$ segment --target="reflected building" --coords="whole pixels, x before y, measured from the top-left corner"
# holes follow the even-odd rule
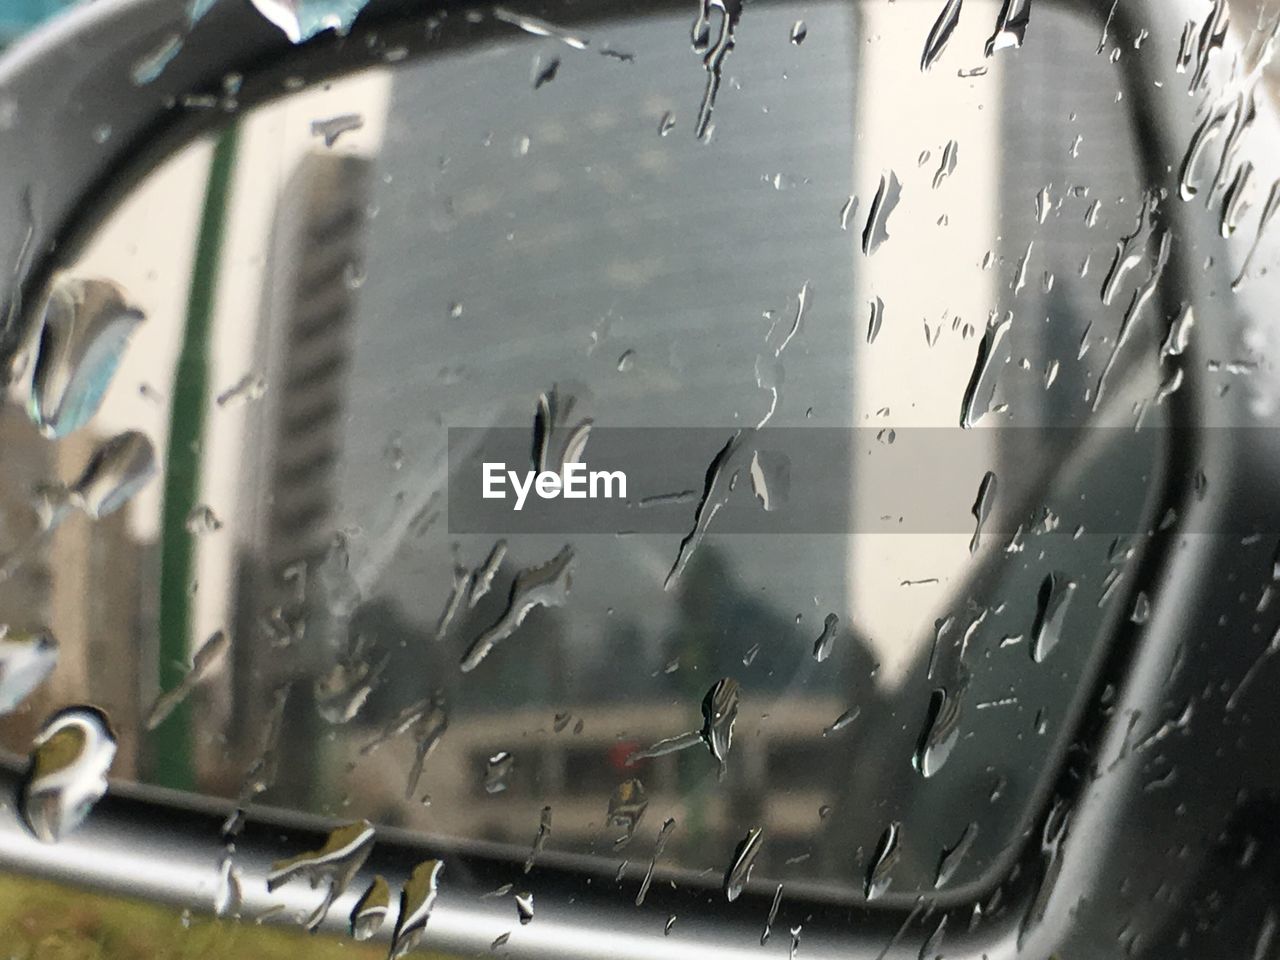
[[[358,156],[313,152],[304,155],[278,196],[256,346],[257,368],[266,387],[247,432],[237,520],[242,545],[236,563],[233,631],[243,641],[235,645],[230,739],[244,751],[253,751],[271,700],[270,691],[300,671],[298,642],[308,629],[327,629],[306,601],[312,572],[325,555],[334,535],[334,472],[341,453],[340,426],[344,412],[355,300],[370,175],[370,161]],[[306,711],[304,683],[290,696],[290,715],[305,725],[315,710]],[[293,739],[310,743],[316,731],[298,731]]]

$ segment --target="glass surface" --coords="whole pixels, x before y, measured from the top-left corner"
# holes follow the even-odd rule
[[[109,279],[142,314],[116,369],[89,350],[110,386],[92,418],[37,431],[25,380],[0,413],[3,552],[14,559],[0,592],[11,631],[48,627],[61,651],[53,675],[0,724],[3,746],[24,754],[44,717],[67,703],[97,703],[119,738],[113,778],[508,845],[523,858],[550,807],[545,850],[592,854],[609,877],[625,858],[638,878],[667,817],[676,821],[662,862],[717,884],[746,832],[764,830],[753,880],[842,901],[863,901],[880,841],[897,823],[897,859],[883,902],[911,903],[938,887],[941,854],[966,841],[941,882],[945,893],[992,881],[1044,803],[1110,631],[1137,603],[1127,573],[1159,517],[1160,449],[1125,439],[1128,427],[1163,423],[1160,323],[1137,324],[1117,350],[1122,317],[1158,262],[1122,65],[1095,54],[1099,24],[1040,3],[1022,47],[982,56],[1000,4],[974,1],[930,71],[919,66],[937,3],[753,5],[724,63],[708,137],[697,135],[708,76],[684,12],[594,23],[586,46],[511,25],[494,40],[367,70],[227,116],[226,128],[164,162],[115,210],[54,282]],[[556,443],[588,416],[596,428],[706,429],[716,442],[694,450],[674,438],[665,471],[691,531],[710,464],[735,430],[841,428],[870,446],[825,480],[852,514],[866,491],[896,478],[875,466],[917,430],[955,430],[968,409],[979,457],[924,479],[964,501],[945,528],[907,532],[740,533],[711,526],[676,579],[681,532],[509,535],[487,592],[480,588],[497,537],[450,533],[448,428],[526,428],[533,446],[539,397],[557,398]],[[51,481],[74,486],[99,444],[130,429],[152,442],[158,471],[118,511],[99,517],[74,497],[50,525]],[[474,640],[503,617],[519,576],[570,547],[573,582],[561,606],[537,607],[471,671],[459,669]],[[633,753],[703,727],[702,700],[723,677],[742,685],[724,776],[706,741],[629,764]],[[973,506],[986,476],[1033,478],[1028,502],[996,498],[990,533],[973,544]],[[1047,431],[1029,462],[1014,427],[1124,426],[1074,445]],[[611,796],[647,798],[632,840],[610,814]],[[1133,264],[1102,297],[1119,241],[1136,232]],[[190,659],[220,629],[228,652],[189,679]],[[157,697],[189,686],[189,696],[148,731]],[[834,613],[829,657],[813,652]]]

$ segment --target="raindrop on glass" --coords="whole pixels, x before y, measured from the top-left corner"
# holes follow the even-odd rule
[[[389,911],[390,903],[390,892],[388,882],[379,874],[373,880],[354,906],[350,915],[349,924],[352,937],[358,941],[368,940],[375,935],[382,926]]]
[[[87,423],[96,413],[110,385],[135,328],[145,319],[143,313],[126,302],[124,292],[115,284],[106,280],[61,278],[55,279],[44,307],[33,371],[28,406],[31,418],[47,438],[62,438]]]
[[[21,814],[36,838],[47,843],[56,842],[79,826],[106,791],[106,777],[116,753],[116,739],[105,714],[93,707],[77,706],[63,709],[48,719],[33,741],[27,774],[20,794]]]
[[[514,757],[510,752],[500,751],[487,759],[484,781],[484,788],[487,794],[495,794],[505,791],[509,785],[509,781],[514,765]]]
[[[367,859],[373,847],[375,833],[371,824],[364,820],[337,827],[330,833],[321,847],[273,864],[266,878],[268,891],[273,891],[296,878],[305,879],[314,890],[324,885],[325,892],[321,902],[304,923],[313,932],[322,924],[332,903],[341,896]]]
[[[1038,591],[1036,612],[1031,632],[1031,656],[1034,662],[1039,663],[1044,661],[1060,640],[1063,623],[1077,584],[1059,573],[1055,572],[1046,575]]]
[[[527,891],[515,895],[514,899],[520,924],[525,926],[532,921],[534,917],[534,901],[532,892]]]
[[[899,859],[900,824],[896,821],[889,824],[882,834],[868,867],[864,885],[864,894],[868,901],[876,899],[888,889],[892,880],[892,872]]]
[[[397,960],[415,948],[421,939],[438,895],[439,878],[444,866],[443,861],[431,859],[416,866],[402,888],[400,899],[400,907],[387,960]]]
[[[622,831],[621,835],[614,838],[613,844],[615,848],[622,848],[630,842],[643,817],[648,805],[648,797],[641,781],[637,777],[623,781],[615,790],[609,800],[606,823],[609,828]]]
[[[205,504],[196,504],[188,514],[185,521],[185,528],[188,533],[198,536],[217,532],[222,528],[223,524],[211,507]]]
[[[730,902],[736,900],[749,880],[758,854],[762,846],[763,834],[761,828],[752,828],[737,846],[731,862],[724,876],[723,886],[726,897]]]
[[[814,643],[812,651],[813,658],[820,663],[824,662],[830,655],[838,631],[839,619],[836,614],[832,613],[826,616],[823,629],[821,633]]]
[[[18,709],[27,698],[52,672],[58,661],[59,647],[52,634],[43,630],[33,632],[17,631],[4,627],[0,629],[0,716]]]

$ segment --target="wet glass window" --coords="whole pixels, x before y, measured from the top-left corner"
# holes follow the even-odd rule
[[[1246,109],[1224,100],[1216,148],[1190,156],[1170,191],[1150,78],[1130,62],[1149,55],[1147,33],[1062,3],[838,2],[541,11],[538,19],[504,7],[413,20],[414,49],[370,33],[376,63],[311,82],[288,65],[243,105],[239,75],[175,109],[209,112],[198,137],[154,164],[58,260],[29,315],[0,418],[1,744],[16,755],[73,737],[97,781],[180,790],[246,811],[274,808],[500,847],[515,862],[543,850],[633,890],[651,859],[713,888],[746,850],[740,878],[841,904],[955,902],[996,885],[1039,824],[1120,631],[1144,622],[1152,604],[1133,574],[1169,514],[1167,459],[1195,310],[1175,294],[1168,206],[1211,199],[1223,236],[1263,208],[1262,170],[1250,205],[1229,151]],[[576,504],[529,486],[528,509],[512,509],[523,476],[595,460],[625,474],[623,487]],[[52,800],[28,821],[54,838],[76,822]],[[482,495],[481,463],[501,460],[505,499]],[[132,79],[141,98],[169,62],[160,49]],[[1156,75],[1184,91],[1197,69],[1190,56]],[[1241,357],[1213,357],[1223,393]]]

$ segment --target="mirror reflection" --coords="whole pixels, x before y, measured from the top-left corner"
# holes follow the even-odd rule
[[[1161,386],[1153,363],[1111,358],[1116,324],[1149,267],[1118,277],[1115,297],[1098,295],[1118,240],[1147,225],[1136,150],[1115,64],[1074,54],[1097,43],[1097,25],[1052,7],[1037,10],[1035,46],[987,60],[980,54],[999,4],[980,2],[927,72],[918,49],[936,14],[926,3],[760,6],[724,61],[713,114],[706,114],[704,64],[687,49],[688,17],[663,14],[603,24],[589,49],[520,26],[478,47],[362,71],[239,113],[153,170],[56,274],[22,373],[1,412],[5,645],[54,637],[58,656],[0,721],[4,747],[24,755],[48,715],[69,702],[100,706],[118,737],[115,779],[509,845],[514,859],[549,851],[584,853],[638,881],[667,819],[662,862],[717,883],[744,835],[762,830],[753,878],[836,899],[903,901],[988,880],[1040,804],[1110,623],[1130,612],[1123,572],[1142,545],[1071,519],[1085,492],[1120,505],[1124,530],[1147,529],[1155,454],[1143,445],[1105,445],[1068,457],[1009,531],[977,542],[969,509],[986,481],[1014,469],[1000,429],[981,431],[987,462],[934,479],[966,500],[948,531],[752,535],[708,528],[671,581],[684,536],[621,532],[485,536],[450,532],[448,428],[527,428],[531,447],[578,426],[722,429],[833,427],[866,432],[886,452],[900,430],[1133,422],[1134,404]],[[663,466],[694,531],[715,445]],[[828,481],[853,511],[875,468],[859,460]],[[505,622],[503,641],[462,671],[476,640]]]

